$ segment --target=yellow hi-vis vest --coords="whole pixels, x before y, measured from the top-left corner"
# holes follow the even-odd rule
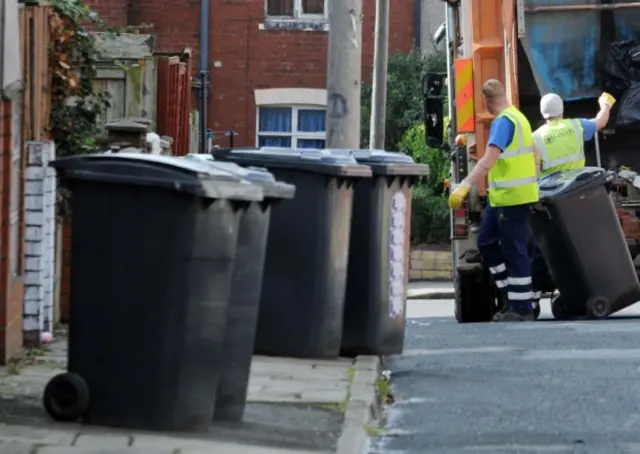
[[[579,120],[575,119],[560,119],[544,125],[534,132],[534,143],[540,154],[541,158],[541,176],[544,176],[555,171],[577,169],[585,166],[584,143],[583,139],[584,135],[583,129]]]
[[[515,107],[511,106],[498,115],[498,117],[506,117],[514,123],[514,135],[512,141],[501,154],[499,159],[490,171],[488,176],[489,190],[489,201],[492,206],[514,206],[537,202],[539,198],[539,190],[537,180],[537,172],[535,158],[533,150],[533,140],[531,126],[526,117]]]

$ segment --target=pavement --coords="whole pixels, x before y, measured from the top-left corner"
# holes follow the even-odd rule
[[[248,403],[242,423],[214,423],[208,432],[199,434],[167,433],[162,434],[57,423],[49,419],[43,410],[41,398],[45,385],[51,377],[63,371],[66,365],[67,346],[63,336],[45,351],[33,350],[18,364],[9,365],[0,371],[0,454],[259,454],[359,454],[366,452],[368,443],[367,425],[372,418],[377,399],[376,382],[380,372],[380,358],[367,356],[331,361],[307,360],[255,356],[253,360]]]
[[[541,320],[529,323],[457,324],[453,317],[453,300],[440,300],[409,300],[407,310],[407,327],[404,354],[387,360],[384,366],[390,369],[392,394],[395,402],[386,408],[384,420],[369,454],[472,454],[551,453],[640,454],[640,303],[632,306],[604,321],[559,322],[552,320],[548,299],[543,300]]]
[[[411,300],[416,299],[452,299],[454,296],[454,289],[452,281],[415,281],[409,283],[407,293],[407,299]]]

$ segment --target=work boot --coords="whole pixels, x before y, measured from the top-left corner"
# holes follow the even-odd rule
[[[516,311],[510,308],[508,310],[499,312],[495,314],[492,320],[495,322],[520,322],[535,321],[535,316],[533,311]]]

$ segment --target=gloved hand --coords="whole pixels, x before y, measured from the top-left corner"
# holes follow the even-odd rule
[[[613,96],[606,92],[603,92],[599,98],[598,102],[601,108],[603,105],[606,105],[610,107],[608,108],[612,108],[616,101],[616,100]]]
[[[450,193],[449,198],[449,206],[453,209],[457,209],[461,207],[464,201],[470,190],[470,186],[467,182],[462,182]]]

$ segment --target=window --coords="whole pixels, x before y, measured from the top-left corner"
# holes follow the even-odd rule
[[[326,112],[324,108],[302,107],[259,107],[257,118],[257,146],[303,148],[311,148],[320,149],[325,148],[326,132],[326,123],[325,118]]]
[[[308,19],[325,18],[328,14],[327,4],[329,0],[266,0],[266,15],[270,17],[290,18],[301,19],[310,18]]]

